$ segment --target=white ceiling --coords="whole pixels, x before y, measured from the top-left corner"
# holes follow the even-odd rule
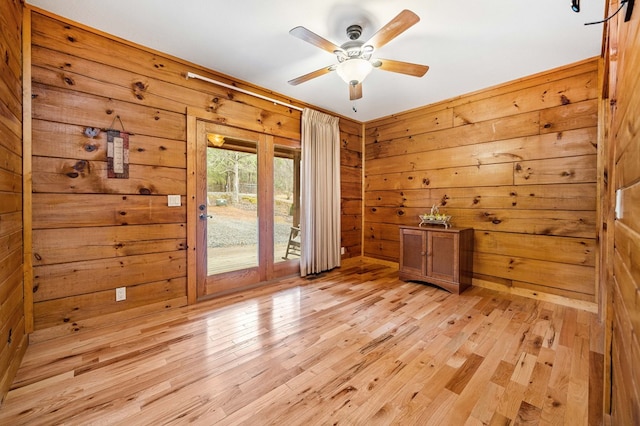
[[[583,25],[603,18],[605,0],[582,0],[580,13],[573,13],[570,0],[461,0],[457,1],[425,0],[177,0],[27,0],[28,3],[86,25],[189,61],[315,106],[361,121],[367,121],[481,89],[598,55],[601,49],[602,25]],[[430,69],[424,77],[418,78],[374,69],[363,83],[363,98],[355,102],[349,101],[347,85],[333,72],[297,86],[288,85],[288,80],[335,63],[335,56],[288,34],[292,27],[303,26],[338,45],[347,41],[346,26],[356,23],[363,25],[362,39],[366,40],[403,9],[411,9],[422,20],[375,53],[379,57],[428,65]]]

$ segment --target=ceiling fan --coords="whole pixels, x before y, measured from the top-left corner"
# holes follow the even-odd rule
[[[373,58],[373,53],[380,48],[417,23],[420,19],[416,14],[408,10],[404,10],[379,30],[366,42],[359,40],[363,28],[359,25],[350,25],[346,30],[349,40],[340,46],[336,45],[302,26],[296,27],[290,30],[290,34],[302,40],[310,43],[324,50],[336,55],[338,63],[317,70],[288,81],[293,86],[334,71],[349,85],[350,100],[360,99],[362,95],[362,82],[373,68],[419,77],[423,76],[429,70],[428,66],[405,62],[378,58]]]

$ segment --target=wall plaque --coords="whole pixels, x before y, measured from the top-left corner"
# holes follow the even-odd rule
[[[122,131],[111,129],[107,129],[107,156],[108,178],[114,178],[129,179],[129,134]]]

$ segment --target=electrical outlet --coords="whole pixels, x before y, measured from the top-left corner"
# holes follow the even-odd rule
[[[341,247],[341,254],[344,255],[346,251],[345,248],[346,247]]]
[[[179,195],[168,195],[167,198],[168,198],[167,205],[171,207],[171,206],[175,206],[176,207],[181,206],[181,196]]]
[[[126,287],[118,287],[120,288],[116,288],[116,297],[115,295],[116,301],[121,301],[126,300]]]

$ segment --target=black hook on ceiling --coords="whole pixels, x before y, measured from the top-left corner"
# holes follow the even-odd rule
[[[585,25],[592,25],[597,24],[604,23],[608,21],[617,15],[622,9],[626,4],[627,6],[625,15],[624,22],[628,22],[631,18],[631,15],[633,11],[634,4],[634,0],[621,0],[620,6],[613,14],[606,18],[600,21],[585,23]],[[579,10],[579,0],[572,0],[572,10],[576,11],[574,8],[574,4],[577,3],[578,5],[578,12]]]

